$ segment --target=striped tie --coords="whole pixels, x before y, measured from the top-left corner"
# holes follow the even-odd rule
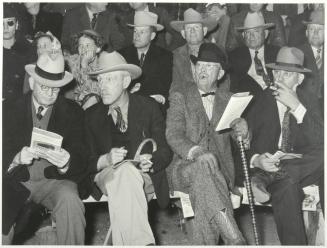
[[[40,120],[41,120],[43,116],[41,115],[43,114],[41,114],[44,109],[44,107],[43,106],[39,106],[38,109],[37,113],[36,114],[37,119]]]
[[[317,49],[317,54],[315,58],[316,64],[319,70],[321,68],[322,64],[321,49]]]
[[[291,135],[290,128],[290,109],[288,108],[285,113],[284,116],[282,124],[282,137],[281,150],[284,152],[290,152],[292,147],[291,148],[291,144],[290,133]]]
[[[116,127],[123,133],[126,132],[127,128],[127,126],[122,116],[122,113],[120,107],[116,107],[114,110],[116,111],[117,115]]]

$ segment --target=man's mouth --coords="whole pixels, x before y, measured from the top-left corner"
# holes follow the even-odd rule
[[[208,78],[208,75],[203,73],[199,75],[199,79],[203,80],[204,79]]]

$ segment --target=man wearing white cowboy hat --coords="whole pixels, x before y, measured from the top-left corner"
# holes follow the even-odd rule
[[[229,34],[227,38],[226,50],[231,51],[239,47],[244,45],[243,38],[236,28],[241,26],[244,22],[244,20],[249,13],[255,13],[263,17],[266,22],[275,24],[274,28],[270,30],[270,34],[267,40],[267,44],[268,44],[280,47],[286,45],[286,39],[285,30],[281,16],[272,11],[267,11],[265,4],[259,3],[252,3],[248,4],[243,4],[244,9],[232,16],[229,29]]]
[[[204,19],[200,13],[189,7],[184,13],[184,21],[172,21],[170,24],[172,28],[176,31],[181,33],[182,37],[186,40],[186,44],[178,48],[173,51],[173,77],[170,92],[181,90],[188,87],[188,82],[194,81],[194,67],[191,62],[190,57],[191,54],[197,56],[200,45],[205,42],[204,38],[208,31],[213,30],[217,25],[217,20],[210,18],[206,18]]]
[[[64,70],[64,57],[60,55],[53,59],[45,53],[39,57],[36,65],[30,64],[25,66],[25,70],[30,76],[29,81],[32,91],[14,102],[5,103],[3,110],[3,177],[24,189],[17,192],[17,188],[13,187],[9,192],[4,189],[3,194],[8,201],[3,201],[3,206],[11,216],[17,207],[15,203],[16,199],[22,195],[21,191],[25,192],[24,200],[29,200],[42,205],[52,211],[52,216],[56,223],[57,243],[61,245],[84,245],[85,229],[84,205],[79,197],[83,177],[86,172],[86,151],[83,140],[83,112],[79,106],[59,95],[60,88],[67,84],[73,79],[72,75]],[[54,132],[63,137],[61,149],[39,149],[31,145],[31,136],[33,127]],[[10,226],[15,223],[15,219],[9,220]]]
[[[229,57],[232,69],[231,70],[231,75],[230,92],[244,92],[248,91],[256,96],[262,92],[270,83],[272,76],[270,71],[265,66],[265,64],[275,61],[279,48],[271,45],[265,44],[269,33],[268,29],[276,25],[272,23],[265,23],[263,17],[256,12],[252,13],[248,13],[244,21],[243,26],[235,28],[242,33],[244,40],[246,46],[239,47],[229,53]]]
[[[147,208],[147,199],[150,200],[155,192],[160,207],[165,207],[169,204],[168,184],[165,169],[168,165],[172,156],[170,149],[165,140],[165,123],[157,103],[145,97],[129,93],[128,87],[132,79],[139,77],[142,72],[140,67],[132,64],[128,64],[122,56],[116,52],[109,53],[103,52],[99,58],[99,69],[89,74],[96,75],[100,84],[100,92],[102,101],[86,111],[86,123],[87,141],[90,151],[90,173],[91,183],[89,189],[94,198],[99,200],[102,194],[108,195],[109,212],[112,229],[112,240],[114,245],[141,245],[154,244],[155,240],[148,221]],[[133,159],[140,143],[147,138],[152,138],[157,144],[157,149],[151,156],[151,147],[145,147],[139,161],[135,166],[132,162],[126,161],[120,164],[124,159]]]
[[[305,74],[310,73],[309,69],[303,67],[304,55],[302,51],[293,47],[282,47],[277,55],[276,62],[267,65],[273,72],[275,87],[267,88],[255,101],[246,117],[249,127],[252,131],[252,138],[250,146],[250,167],[254,170],[252,176],[252,186],[255,199],[260,202],[265,202],[271,197],[271,202],[276,223],[279,239],[282,245],[306,245],[307,241],[302,213],[302,203],[304,196],[302,188],[315,183],[322,185],[324,153],[323,144],[323,121],[319,112],[318,100],[298,86],[302,83]],[[285,159],[273,156],[278,150],[287,153],[298,154]]]
[[[132,91],[144,96],[150,96],[163,106],[164,113],[168,102],[168,94],[172,79],[172,53],[156,45],[153,41],[156,37],[156,33],[164,28],[163,26],[157,23],[158,17],[155,13],[143,11],[135,11],[134,24],[126,24],[129,26],[134,28],[133,41],[133,45],[122,49],[118,52],[125,58],[128,63],[139,65],[142,69],[142,76],[133,81],[130,87]]]
[[[200,47],[198,56],[191,55],[191,59],[195,66],[196,76],[195,83],[191,83],[183,92],[172,92],[170,98],[170,107],[167,113],[167,127],[166,134],[167,140],[174,152],[173,160],[168,168],[170,176],[169,180],[171,189],[189,194],[195,216],[187,221],[187,225],[191,228],[188,232],[189,242],[193,245],[217,245],[220,236],[226,245],[240,245],[246,243],[238,228],[233,215],[233,207],[228,193],[234,190],[234,164],[230,146],[230,138],[239,135],[247,139],[248,132],[246,123],[244,119],[236,119],[232,124],[232,130],[224,133],[215,132],[215,128],[231,96],[230,92],[217,88],[217,82],[225,73],[227,62],[224,52],[212,43],[203,43]]]
[[[320,9],[312,12],[311,13],[309,20],[304,22],[306,26],[306,32],[307,42],[300,46],[299,47],[303,52],[305,56],[305,61],[304,65],[308,68],[312,70],[312,74],[306,77],[303,87],[307,90],[313,93],[320,101],[320,105],[323,114],[324,85],[324,28],[324,9]]]

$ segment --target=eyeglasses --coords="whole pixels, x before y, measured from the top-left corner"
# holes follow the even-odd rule
[[[134,29],[134,34],[142,35],[147,34],[151,31],[149,30],[151,29],[139,30]]]
[[[4,20],[3,23],[4,25],[5,23],[10,27],[14,26],[16,21],[14,20]]]
[[[40,87],[43,92],[47,92],[51,89],[53,93],[58,93],[60,89],[61,88],[53,87],[49,87],[44,85],[40,85]]]

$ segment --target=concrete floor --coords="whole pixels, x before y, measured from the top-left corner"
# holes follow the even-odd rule
[[[151,225],[155,235],[157,245],[189,245],[185,232],[187,231],[180,222],[179,213],[177,207],[164,210],[160,210],[157,206],[155,201],[151,201],[149,209],[149,213]],[[86,206],[86,219],[87,223],[86,232],[86,245],[102,245],[105,239],[107,233],[109,218],[108,220],[107,203],[88,203]],[[256,207],[257,224],[262,245],[280,245],[278,238],[274,221],[272,215],[272,210],[268,207]],[[244,205],[235,211],[235,217],[246,240],[249,245],[255,245],[248,205]],[[23,241],[16,241],[17,244],[31,245],[50,244],[55,244],[55,234],[49,226],[51,224],[48,218],[48,220],[42,222],[42,226],[46,226],[41,231]]]

